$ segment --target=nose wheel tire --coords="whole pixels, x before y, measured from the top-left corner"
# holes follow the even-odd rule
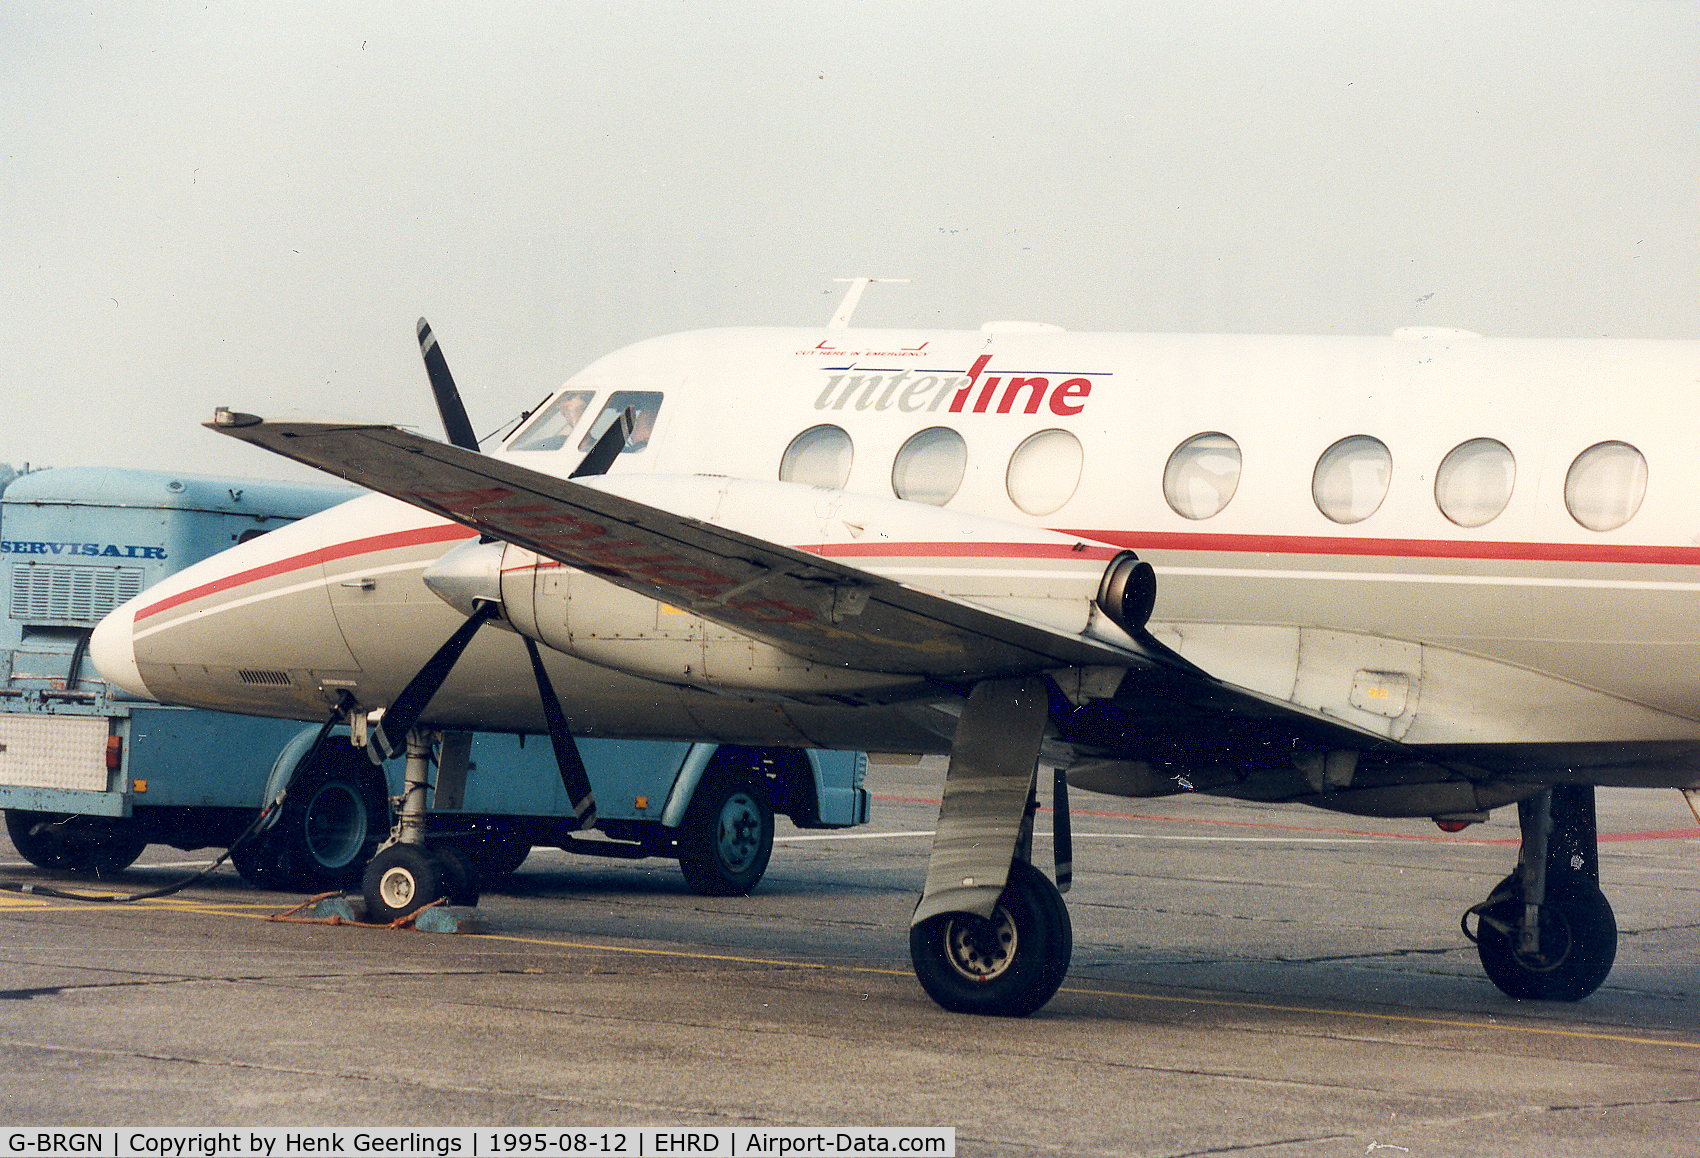
[[[1503,880],[1484,904],[1471,911],[1479,916],[1475,941],[1484,970],[1497,987],[1513,998],[1532,1000],[1579,1001],[1595,991],[1608,975],[1615,958],[1617,927],[1610,905],[1593,881],[1576,873],[1550,876],[1545,900],[1540,909],[1539,947],[1532,953],[1521,949],[1522,895],[1516,875]]]
[[[962,912],[940,914],[910,929],[911,956],[918,980],[931,998],[948,1011],[1003,1016],[1026,1016],[1043,1006],[1062,984],[1072,953],[1072,925],[1062,896],[1043,873],[1024,861],[1013,862],[1009,878],[990,919]]]
[[[434,851],[417,845],[397,844],[381,851],[368,864],[363,880],[363,895],[369,921],[387,923],[409,915],[440,898],[451,897],[457,886],[457,869]]]

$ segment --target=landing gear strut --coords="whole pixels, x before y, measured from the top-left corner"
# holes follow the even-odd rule
[[[397,813],[395,830],[367,866],[361,886],[369,920],[388,922],[404,917],[443,897],[455,905],[475,906],[479,897],[476,870],[470,859],[451,847],[431,848],[426,845],[426,793],[429,787],[429,768],[433,735],[416,727],[406,733],[405,785]]]
[[[1485,901],[1469,910],[1464,917],[1464,934],[1476,943],[1485,973],[1504,993],[1518,999],[1577,1001],[1589,995],[1605,981],[1615,959],[1617,928],[1611,908],[1598,887],[1597,836],[1593,787],[1560,785],[1519,804],[1522,845],[1517,870],[1499,884]],[[1467,920],[1473,914],[1479,919],[1472,935]]]

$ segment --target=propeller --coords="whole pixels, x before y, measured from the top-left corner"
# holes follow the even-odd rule
[[[367,748],[376,764],[406,751],[406,735],[417,723],[432,698],[446,679],[475,634],[500,608],[493,602],[483,602],[416,673],[384,713],[379,724],[370,732]]]
[[[628,443],[635,424],[635,412],[629,405],[621,411],[614,422],[602,435],[578,466],[569,474],[568,479],[605,474]]]
[[[597,820],[596,805],[586,769],[541,659],[536,643],[528,636],[523,636],[533,670],[560,777],[573,811],[583,829],[593,828]]]
[[[479,629],[501,613],[496,600],[477,601],[474,611],[419,669],[386,710],[368,737],[367,752],[376,764],[406,751],[406,734],[415,727]],[[594,827],[597,817],[593,790],[584,764],[534,640],[522,635],[530,659],[560,778],[581,828]],[[445,359],[425,318],[418,322],[418,336],[427,371],[449,441],[459,447],[478,453],[477,441]],[[604,474],[625,448],[635,423],[634,411],[627,406],[603,434],[569,477],[576,478]]]
[[[426,319],[422,317],[417,322],[417,334],[428,377],[448,440],[452,445],[476,452],[481,449],[445,359]]]

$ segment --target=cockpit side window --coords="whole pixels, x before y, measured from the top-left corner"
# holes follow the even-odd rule
[[[514,451],[542,451],[557,450],[564,447],[589,405],[595,393],[591,390],[565,390],[517,435],[507,449]]]
[[[632,434],[622,453],[635,453],[645,449],[653,433],[654,425],[663,397],[663,392],[623,390],[612,392],[579,444],[578,450],[588,451],[615,421],[620,411],[629,406],[634,410],[634,422]]]

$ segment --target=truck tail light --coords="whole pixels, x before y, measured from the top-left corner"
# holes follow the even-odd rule
[[[110,771],[120,769],[122,762],[122,737],[115,735],[107,737],[105,752],[105,767]]]

